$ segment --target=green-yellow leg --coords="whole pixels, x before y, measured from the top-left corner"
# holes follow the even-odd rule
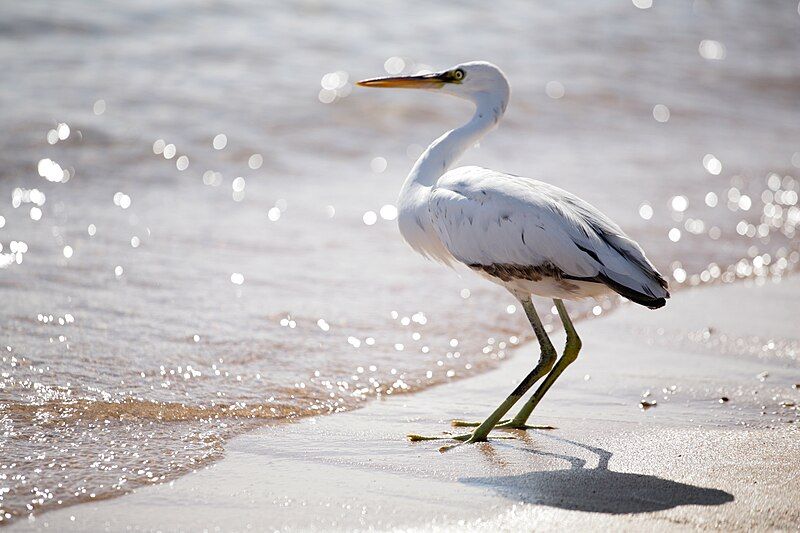
[[[563,355],[555,365],[553,369],[532,396],[524,405],[517,414],[509,423],[509,427],[520,429],[528,429],[527,422],[528,419],[535,408],[554,383],[569,365],[576,360],[582,346],[582,342],[577,334],[567,311],[562,300],[554,299],[555,306],[566,331],[566,344]]]
[[[556,360],[556,353],[554,348],[535,309],[530,297],[520,298],[521,303],[536,334],[541,350],[539,361],[532,371],[528,374],[500,406],[470,434],[462,435],[445,435],[438,437],[426,437],[414,434],[407,436],[411,441],[448,439],[452,439],[470,443],[486,441],[488,435],[501,419],[524,395],[537,381],[551,370]]]
[[[528,430],[526,429],[556,429],[551,425],[528,425],[527,421],[534,409],[559,376],[563,373],[567,366],[576,360],[582,345],[581,341],[576,332],[562,300],[554,299],[555,306],[565,328],[567,339],[566,345],[562,356],[533,395],[524,405],[513,419],[500,421],[495,427],[499,428]],[[458,427],[476,427],[478,423],[459,420],[453,420],[452,425]]]

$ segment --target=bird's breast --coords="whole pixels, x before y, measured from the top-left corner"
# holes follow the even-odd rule
[[[446,248],[438,236],[430,221],[430,214],[427,208],[427,203],[423,206],[407,205],[400,205],[398,216],[398,226],[403,239],[417,252],[426,257],[449,264],[453,262],[454,258]]]

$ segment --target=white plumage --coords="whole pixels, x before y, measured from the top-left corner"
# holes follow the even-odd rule
[[[471,62],[439,74],[401,78],[380,78],[360,83],[367,86],[423,87],[467,99],[476,104],[475,114],[467,124],[444,134],[427,149],[414,166],[401,191],[399,201],[399,227],[404,238],[414,249],[426,256],[447,263],[459,261],[485,277],[504,286],[517,296],[533,294],[549,298],[574,299],[599,296],[614,291],[640,304],[655,308],[663,306],[669,295],[666,282],[647,259],[640,247],[606,216],[590,204],[561,189],[543,182],[473,166],[446,170],[458,157],[498,123],[507,106],[510,90],[504,75],[496,66],[484,62]],[[461,80],[447,79],[460,71]]]
[[[649,306],[657,306],[666,295],[664,280],[647,260],[639,246],[625,235],[616,224],[588,203],[563,190],[539,181],[501,173],[472,165],[451,170],[440,178],[431,192],[428,205],[432,225],[445,248],[453,258],[517,293],[528,293],[551,298],[574,299],[599,296],[613,290]]]
[[[561,189],[539,181],[472,166],[447,171],[463,152],[497,125],[506,109],[510,94],[508,82],[500,69],[486,62],[471,62],[434,74],[373,79],[359,82],[361,86],[419,88],[443,92],[475,103],[475,114],[464,126],[447,132],[431,144],[416,162],[402,187],[398,201],[400,232],[412,248],[425,256],[447,263],[460,262],[486,278],[507,288],[521,303],[539,340],[541,351],[539,362],[497,409],[481,423],[453,422],[458,426],[477,426],[471,434],[442,437],[408,436],[413,440],[448,438],[469,442],[484,441],[493,428],[528,429],[527,421],[533,410],[565,368],[577,358],[581,343],[562,300],[595,297],[613,291],[650,308],[663,307],[669,295],[666,281],[646,258],[641,248],[605,215],[588,203]],[[555,351],[531,300],[531,294],[552,298],[567,335],[563,356],[556,362]],[[544,375],[544,381],[512,420],[500,421],[510,408]]]

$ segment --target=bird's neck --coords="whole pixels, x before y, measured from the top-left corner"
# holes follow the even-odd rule
[[[416,162],[402,187],[398,201],[398,223],[401,234],[411,247],[426,256],[449,264],[452,257],[435,234],[430,221],[428,202],[433,188],[439,179],[462,154],[498,123],[506,107],[506,101],[488,97],[484,99],[476,99],[476,110],[470,121],[458,128],[447,132],[432,143]]]
[[[415,163],[404,184],[401,193],[401,201],[405,195],[412,195],[420,192],[420,187],[429,190],[436,182],[460,157],[466,150],[472,146],[489,131],[497,125],[505,110],[507,102],[489,95],[477,97],[475,101],[476,107],[475,112],[470,121],[458,128],[447,132],[433,142],[423,153]]]

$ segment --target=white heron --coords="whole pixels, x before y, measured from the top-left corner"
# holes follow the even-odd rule
[[[470,443],[484,441],[495,427],[527,429],[529,415],[565,368],[576,359],[582,345],[563,302],[616,292],[631,301],[653,309],[664,306],[669,295],[667,282],[649,261],[640,246],[627,236],[612,220],[578,196],[543,182],[475,166],[449,169],[464,152],[498,124],[507,107],[511,91],[504,73],[493,64],[478,61],[461,64],[444,71],[425,75],[374,78],[357,82],[363,87],[424,89],[463,98],[475,104],[475,113],[467,123],[438,137],[420,156],[402,186],[398,202],[400,233],[412,248],[424,256],[448,264],[461,262],[478,274],[506,288],[521,302],[540,344],[540,359],[533,369],[489,417],[481,423],[454,421],[454,425],[475,427],[471,434],[436,437],[409,435],[410,440],[453,439]],[[532,302],[532,294],[552,299],[566,331],[566,346],[559,360]],[[507,413],[541,377],[547,377],[514,418],[502,420]]]

